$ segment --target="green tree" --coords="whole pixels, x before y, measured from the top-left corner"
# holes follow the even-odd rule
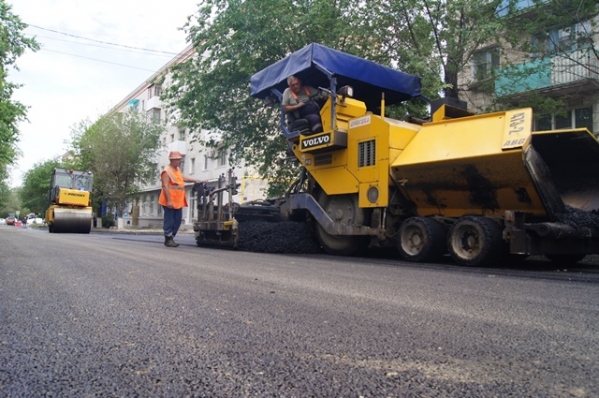
[[[476,49],[497,37],[497,33],[502,21],[496,17],[496,9],[502,0],[382,0],[368,6],[367,17],[375,28],[376,41],[383,44],[383,49],[389,58],[397,60],[400,69],[422,77],[424,93],[431,98],[437,98],[441,89],[446,97],[458,98],[459,90],[458,75],[471,60]]]
[[[11,213],[16,214],[16,212],[21,210],[21,204],[19,198],[19,188],[8,189],[8,191],[6,194],[6,200],[0,208],[0,214],[4,217]]]
[[[9,196],[10,192],[10,188],[6,182],[5,180],[0,180],[0,209],[4,207],[8,201]],[[1,174],[4,175],[6,174]]]
[[[268,108],[248,95],[248,86],[251,75],[310,43],[315,42],[420,76],[424,84],[423,93],[430,98],[437,98],[443,89],[446,96],[458,97],[458,73],[471,58],[476,47],[496,36],[498,22],[495,13],[499,0],[415,0],[368,2],[317,0],[203,0],[198,13],[186,28],[199,56],[175,67],[171,86],[164,91],[164,98],[177,108],[177,113],[183,122],[196,131],[207,129],[218,133],[217,138],[204,142],[207,146],[224,145],[230,148],[233,154],[256,167],[263,176],[280,181],[289,181],[295,170],[271,166],[287,146],[285,140],[278,132],[278,108]],[[389,116],[402,117],[407,111],[424,117],[423,104],[416,102],[406,107],[388,108]]]
[[[146,184],[156,179],[156,166],[153,162],[157,151],[160,147],[159,137],[165,129],[163,125],[148,121],[144,115],[132,112],[109,114],[92,123],[88,121],[83,121],[73,129],[72,142],[73,151],[79,167],[83,170],[93,171],[94,177],[94,197],[106,200],[108,204],[116,206],[118,213],[122,215],[128,199],[134,194],[138,192],[141,185]]]
[[[293,168],[273,167],[276,160],[284,152],[287,142],[278,131],[278,108],[267,108],[249,95],[249,82],[252,75],[267,66],[312,42],[317,42],[337,49],[385,63],[391,63],[373,43],[369,32],[373,30],[360,19],[360,3],[344,0],[335,1],[325,0],[205,0],[200,3],[200,10],[188,27],[188,33],[199,55],[174,68],[170,86],[163,91],[163,100],[170,102],[178,111],[173,113],[193,131],[209,130],[215,133],[201,143],[207,146],[223,145],[232,151],[231,162],[241,159],[247,164],[257,167],[261,175],[275,181],[286,183],[297,173]],[[281,188],[275,183],[270,186]]]
[[[19,102],[12,99],[13,92],[21,86],[7,80],[9,67],[17,69],[16,62],[17,58],[23,54],[26,49],[35,51],[39,49],[39,44],[32,38],[27,38],[21,33],[27,26],[15,15],[11,11],[12,7],[3,0],[0,0],[0,172],[0,180],[4,182],[7,178],[7,166],[13,164],[18,151],[17,145],[19,137],[18,123],[26,119],[27,107]]]
[[[65,166],[57,159],[52,159],[37,163],[29,170],[24,174],[23,183],[19,193],[20,200],[23,206],[28,208],[36,214],[43,214],[49,206],[48,194],[52,172],[56,168],[62,168]]]

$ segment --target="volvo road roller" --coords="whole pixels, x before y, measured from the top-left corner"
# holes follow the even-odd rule
[[[92,172],[75,171],[71,169],[63,169],[57,168],[52,171],[51,184],[48,195],[49,197],[50,205],[45,214],[45,218],[50,233],[90,233],[92,222],[91,192],[93,185],[93,176]]]

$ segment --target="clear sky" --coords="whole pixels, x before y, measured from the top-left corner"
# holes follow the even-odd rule
[[[9,81],[23,85],[12,97],[29,107],[28,122],[19,123],[21,135],[19,146],[22,152],[10,174],[9,186],[21,186],[22,175],[37,163],[60,156],[66,152],[73,126],[86,119],[95,120],[113,107],[180,52],[188,45],[184,32],[180,29],[186,22],[188,16],[196,13],[198,0],[173,0],[169,1],[149,0],[6,0],[16,15],[29,26],[23,33],[28,37],[34,36],[43,47],[35,53],[29,51],[17,60],[18,71],[9,71]]]

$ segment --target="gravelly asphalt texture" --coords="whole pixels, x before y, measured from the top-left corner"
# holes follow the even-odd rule
[[[307,223],[295,222],[279,222],[275,223],[262,221],[251,221],[239,223],[239,236],[238,249],[244,251],[266,253],[308,254],[319,253],[321,249],[316,239],[310,231]]]
[[[593,272],[575,282],[562,272],[559,279],[536,277],[529,272],[520,276],[442,265],[410,265],[396,261],[316,255],[277,255],[196,247],[193,235],[178,235],[179,248],[164,248],[161,236],[63,235],[1,226],[0,239],[0,397],[544,397],[599,397],[599,275]]]

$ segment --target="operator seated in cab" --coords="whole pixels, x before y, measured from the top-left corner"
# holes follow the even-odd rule
[[[293,126],[294,122],[303,119],[307,121],[310,131],[307,135],[323,132],[323,127],[320,112],[320,108],[317,101],[326,99],[326,94],[320,92],[313,87],[303,85],[301,79],[295,76],[290,76],[287,81],[289,87],[284,91],[282,99],[282,105],[284,110],[288,116],[290,130],[300,129],[300,126]]]

